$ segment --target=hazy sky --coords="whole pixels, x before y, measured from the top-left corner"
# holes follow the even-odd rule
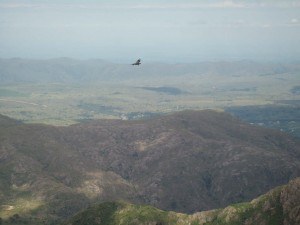
[[[25,0],[0,0],[0,57],[4,58],[13,57],[40,58],[69,57],[85,59],[98,58],[127,62],[140,57],[144,60],[174,62],[213,60],[238,60],[242,59],[271,60],[300,60],[300,0],[261,0],[237,0],[233,1],[225,0],[146,0],[68,0],[35,1]]]

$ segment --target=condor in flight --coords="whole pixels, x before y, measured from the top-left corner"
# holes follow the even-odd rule
[[[139,59],[134,63],[130,65],[138,65],[138,67],[141,63],[141,59]]]

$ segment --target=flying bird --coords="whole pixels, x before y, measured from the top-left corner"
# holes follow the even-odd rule
[[[141,63],[141,59],[139,59],[134,63],[130,65],[138,65],[138,67]]]

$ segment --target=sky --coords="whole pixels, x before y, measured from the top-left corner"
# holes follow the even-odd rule
[[[98,0],[46,0],[42,1],[28,0],[0,0],[0,58],[10,58],[14,57],[43,59],[61,57],[68,57],[82,59],[98,58],[118,62],[128,62],[138,58],[148,61],[179,62],[191,62],[213,60],[241,60],[296,61],[300,59],[300,0],[207,0]]]

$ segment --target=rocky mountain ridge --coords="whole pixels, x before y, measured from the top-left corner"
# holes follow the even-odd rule
[[[278,187],[259,197],[249,202],[241,203],[229,206],[223,209],[217,209],[209,211],[198,212],[191,215],[163,211],[152,207],[134,205],[122,202],[109,202],[91,207],[84,211],[79,213],[75,216],[62,224],[67,225],[124,225],[159,225],[187,225],[191,224],[196,225],[232,225],[236,224],[243,225],[295,225],[300,223],[300,177],[291,181],[286,185]]]

